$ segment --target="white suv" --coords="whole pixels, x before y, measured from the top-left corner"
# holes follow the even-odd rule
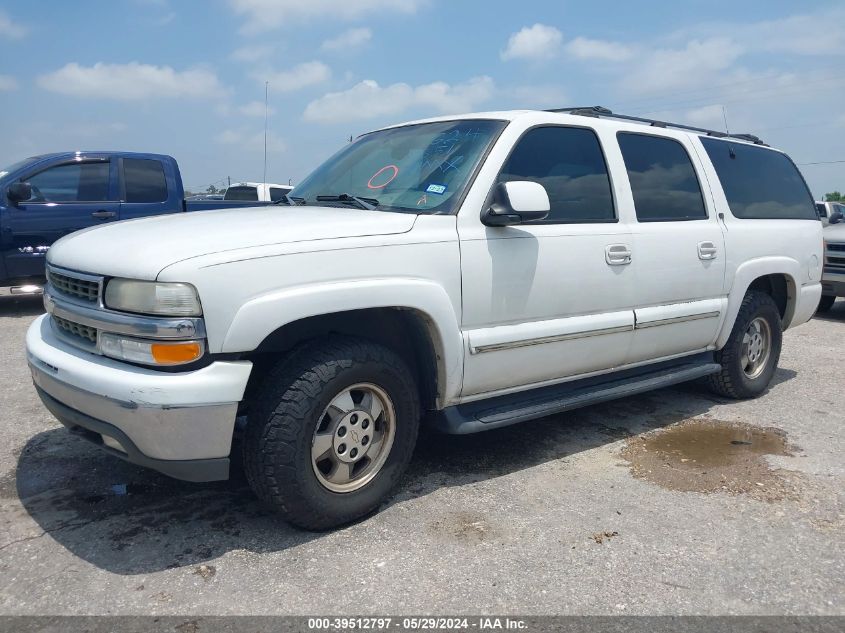
[[[765,391],[778,365],[783,329],[808,321],[821,298],[822,229],[807,187],[790,158],[755,139],[615,115],[600,107],[559,111],[514,111],[444,117],[391,127],[363,135],[316,170],[284,200],[291,205],[150,218],[116,223],[62,239],[48,253],[47,314],[33,322],[26,343],[34,382],[46,406],[61,422],[114,455],[186,480],[226,479],[234,436],[241,434],[247,477],[258,496],[296,525],[319,530],[352,521],[382,504],[411,458],[421,420],[447,433],[466,435],[701,377],[721,396],[753,398]]]

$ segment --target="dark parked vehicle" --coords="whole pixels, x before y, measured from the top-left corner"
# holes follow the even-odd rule
[[[0,295],[39,293],[44,279],[46,252],[55,241],[72,232],[114,221],[182,212],[243,206],[254,207],[272,203],[252,200],[185,200],[180,170],[175,159],[167,155],[123,152],[63,152],[30,157],[0,171]]]

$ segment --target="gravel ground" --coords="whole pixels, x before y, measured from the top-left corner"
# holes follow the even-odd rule
[[[185,484],[121,462],[68,434],[41,406],[30,383],[23,346],[24,330],[41,309],[38,300],[0,301],[0,430],[5,438],[0,448],[0,614],[371,614],[375,613],[652,614],[845,614],[845,557],[843,553],[845,461],[842,457],[845,390],[839,389],[845,366],[840,336],[845,335],[845,302],[839,302],[832,313],[786,333],[780,367],[770,392],[755,401],[735,402],[715,398],[695,385],[687,385],[481,435],[458,437],[423,434],[408,476],[380,513],[347,528],[322,535],[294,530],[261,508],[240,477],[218,484]],[[728,447],[740,462],[703,459],[700,444],[687,453],[682,442],[724,441],[726,427],[746,434]],[[776,447],[744,454],[742,437],[755,446],[758,430]],[[665,459],[654,459],[648,448],[663,446]],[[710,472],[697,489],[697,469]],[[710,468],[727,469],[715,479]]]

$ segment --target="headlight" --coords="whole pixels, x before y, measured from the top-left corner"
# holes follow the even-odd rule
[[[202,312],[199,298],[196,290],[192,285],[184,283],[158,282],[138,281],[123,279],[112,279],[106,286],[104,300],[107,307],[116,310],[145,314],[169,316],[200,316]]]
[[[204,352],[204,344],[202,340],[180,341],[157,341],[132,338],[110,333],[101,333],[99,340],[100,349],[104,355],[122,360],[150,365],[169,366],[189,363],[201,358]]]

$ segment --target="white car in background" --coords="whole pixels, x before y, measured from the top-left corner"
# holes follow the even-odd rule
[[[828,201],[816,201],[815,203],[817,212],[824,226],[828,226],[828,224],[835,223],[830,221],[831,215],[837,212],[841,214],[845,215],[845,203]]]
[[[240,182],[229,186],[223,198],[224,201],[245,201],[268,202],[277,202],[282,199],[293,189],[293,185],[283,185],[272,183]]]

